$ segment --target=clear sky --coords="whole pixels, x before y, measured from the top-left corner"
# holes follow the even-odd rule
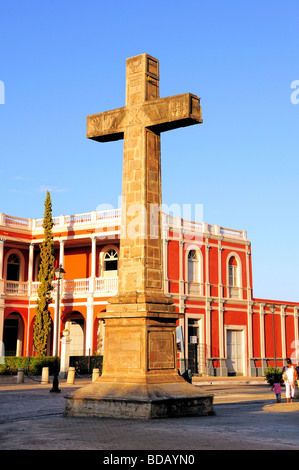
[[[86,116],[125,105],[125,62],[127,57],[147,52],[160,61],[160,97],[190,92],[201,97],[204,124],[164,133],[162,137],[162,168],[163,202],[168,205],[202,204],[204,222],[246,231],[252,243],[254,297],[288,301],[299,301],[298,183],[299,129],[299,104],[291,103],[292,83],[299,79],[298,55],[299,51],[299,2],[294,0],[150,0],[112,0],[0,0],[0,85],[4,86],[4,104],[0,104],[0,151],[1,159],[0,212],[20,217],[39,218],[43,216],[46,189],[50,189],[54,215],[88,212],[105,203],[117,208],[121,190],[123,141],[102,144],[86,139]]]

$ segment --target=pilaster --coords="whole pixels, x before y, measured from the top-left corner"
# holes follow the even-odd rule
[[[282,354],[282,358],[286,358],[287,357],[286,348],[286,315],[285,308],[286,310],[286,305],[281,305],[281,342]]]

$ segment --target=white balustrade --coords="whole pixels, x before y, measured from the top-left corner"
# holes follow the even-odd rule
[[[14,226],[20,228],[29,229],[30,227],[30,219],[21,218],[17,217],[11,216],[4,214],[3,220],[4,224],[5,225],[10,226]]]
[[[26,282],[25,282],[5,281],[5,293],[9,295],[26,296],[28,296],[28,287],[30,285]]]
[[[183,228],[186,232],[190,231],[194,233],[206,233],[206,232],[231,238],[247,239],[247,235],[246,231],[235,230],[200,222],[185,220],[180,217],[175,217],[162,213],[162,219],[163,225],[172,227],[176,229]],[[54,227],[66,227],[72,225],[94,224],[96,226],[98,225],[102,227],[106,223],[109,227],[112,222],[120,222],[121,214],[121,209],[111,209],[113,210],[99,211],[94,211],[87,213],[53,217]],[[32,231],[37,230],[42,231],[43,219],[28,219],[10,216],[2,213],[0,215],[0,225],[10,226]]]
[[[67,280],[63,280],[61,283],[61,294],[85,294],[91,291],[94,291],[98,293],[117,293],[118,287],[118,280],[117,276],[112,278],[97,278],[94,280],[91,278]],[[30,282],[3,281],[0,285],[0,294],[2,293],[8,295],[37,297],[38,295],[39,281]],[[54,299],[57,292],[57,281],[54,279],[52,294]]]
[[[64,280],[62,284],[63,284],[63,293],[66,294],[74,294],[85,293],[89,291],[89,279],[76,279],[72,280]]]
[[[96,278],[95,289],[98,292],[117,292],[118,288],[118,277],[113,277],[111,278]]]

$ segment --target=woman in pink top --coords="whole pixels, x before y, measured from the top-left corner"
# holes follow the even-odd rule
[[[295,392],[295,381],[297,377],[297,373],[295,368],[292,364],[291,358],[287,358],[287,366],[283,368],[283,374],[285,371],[286,377],[287,375],[287,380],[285,380],[286,394],[287,402],[288,404],[290,399],[293,403],[293,400]]]

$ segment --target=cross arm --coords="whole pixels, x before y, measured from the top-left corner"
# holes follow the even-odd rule
[[[203,122],[202,117],[202,110],[200,104],[200,98],[190,93],[184,93],[186,94],[177,95],[165,98],[161,98],[156,100],[150,101],[145,103],[143,108],[145,113],[149,118],[149,122],[148,127],[158,132],[162,132]]]
[[[102,142],[114,141],[118,140],[123,139],[124,135],[125,125],[125,120],[126,112],[125,108],[119,108],[117,109],[97,114],[87,116],[87,138]]]

